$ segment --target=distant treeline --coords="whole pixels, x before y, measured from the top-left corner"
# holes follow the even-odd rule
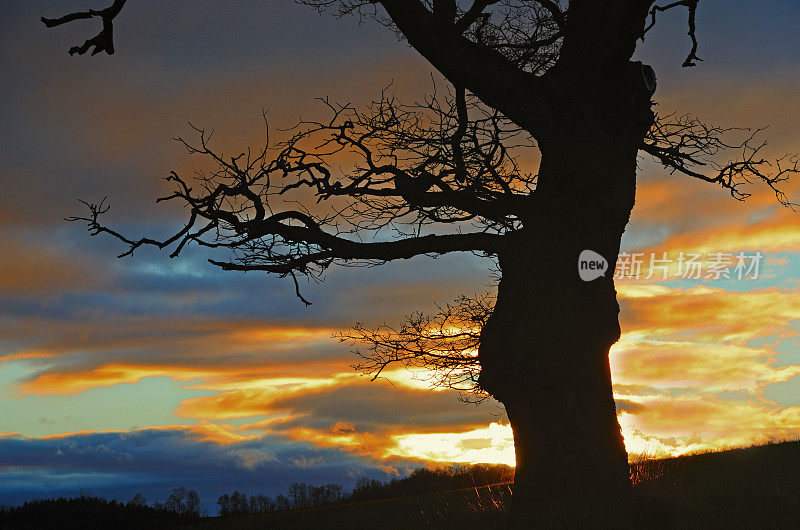
[[[415,470],[405,477],[384,482],[364,477],[358,479],[352,492],[345,494],[342,486],[337,484],[316,485],[296,482],[290,485],[286,495],[280,494],[274,498],[260,494],[250,495],[237,491],[221,495],[217,501],[220,517],[258,514],[295,509],[320,507],[343,503],[403,497],[426,493],[513,481],[514,469],[504,465],[479,464],[470,466],[460,465],[432,469],[422,468]]]
[[[294,509],[309,508],[327,506],[340,503],[346,498],[343,492],[343,486],[336,484],[329,484],[318,486],[297,482],[291,484],[286,495],[280,494],[274,499],[264,495],[247,495],[236,490],[230,495],[226,493],[220,496],[217,501],[220,516],[231,516],[257,514]]]
[[[277,495],[274,499],[265,495],[247,495],[239,491],[219,496],[217,502],[221,517],[258,514],[296,509],[321,507],[344,503],[393,498],[512,481],[514,469],[504,465],[460,465],[431,469],[422,468],[413,471],[406,477],[383,482],[365,477],[358,479],[353,490],[347,494],[340,484],[315,485],[297,482],[291,484],[286,494]],[[156,501],[150,504],[143,495],[137,494],[126,503],[106,499],[83,492],[74,498],[36,499],[17,507],[0,507],[0,530],[32,528],[170,528],[184,525],[208,515],[196,491],[182,486],[172,490],[165,502]]]
[[[164,504],[156,503],[156,506],[148,506],[140,494],[126,503],[119,502],[90,495],[82,495],[74,498],[38,499],[27,501],[19,507],[0,507],[0,529],[21,529],[56,528],[61,529],[118,528],[171,528],[185,524],[193,519],[193,515],[168,509]]]
[[[473,465],[458,465],[433,469],[425,468],[416,469],[406,477],[385,482],[363,477],[357,481],[353,491],[348,499],[352,501],[374,500],[409,496],[432,492],[450,490],[513,481],[514,475],[514,468],[500,464],[477,464]]]

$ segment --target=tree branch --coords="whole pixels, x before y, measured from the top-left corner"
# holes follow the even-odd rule
[[[80,55],[84,54],[92,47],[91,56],[103,51],[110,55],[114,53],[113,32],[113,20],[120,13],[127,0],[114,0],[112,5],[102,10],[90,10],[82,12],[75,12],[69,13],[59,18],[53,19],[42,17],[41,21],[49,28],[57,26],[81,19],[87,19],[95,17],[100,17],[102,21],[102,29],[97,35],[87,40],[80,46],[74,46],[70,48],[68,54],[73,55],[76,53]]]
[[[644,35],[656,25],[656,13],[663,12],[673,8],[682,6],[688,8],[688,34],[692,43],[691,49],[682,65],[684,67],[692,67],[696,65],[696,61],[703,61],[696,54],[698,47],[698,42],[696,36],[696,13],[698,0],[679,0],[665,6],[654,5],[650,11],[650,23],[644,30],[641,37],[644,41]]]
[[[421,255],[440,255],[453,252],[470,252],[475,251],[491,254],[500,251],[502,237],[493,234],[473,233],[446,235],[430,235],[400,239],[386,242],[364,243],[349,240],[320,231],[314,231],[281,225],[266,231],[258,231],[259,237],[277,235],[291,242],[317,245],[324,250],[284,261],[279,264],[260,264],[224,262],[209,260],[212,264],[219,266],[225,270],[252,271],[262,271],[280,274],[288,274],[293,271],[302,272],[311,264],[315,264],[328,260],[386,262],[401,259],[408,259]]]
[[[505,241],[501,233],[515,229],[515,221],[504,218],[498,205],[503,205],[512,217],[515,200],[526,201],[526,196],[513,190],[517,177],[501,173],[509,162],[508,146],[504,146],[496,115],[468,120],[463,92],[450,107],[441,108],[434,97],[427,101],[433,120],[429,125],[417,114],[383,97],[372,114],[361,114],[346,106],[326,105],[334,112],[331,122],[304,122],[308,126],[284,141],[271,159],[269,143],[258,153],[246,152],[228,159],[210,148],[207,134],[198,128],[199,145],[180,140],[190,153],[202,155],[217,166],[211,174],[199,173],[192,184],[173,172],[165,179],[176,186],[171,193],[157,201],[177,201],[189,208],[186,225],[166,239],[131,238],[103,224],[100,217],[109,211],[105,199],[98,204],[84,202],[90,215],[70,217],[66,220],[86,222],[91,235],[107,234],[123,242],[128,247],[119,257],[130,256],[142,245],[171,250],[170,257],[177,257],[189,243],[211,248],[225,248],[233,253],[232,260],[208,260],[224,270],[259,271],[292,277],[299,298],[307,303],[298,290],[297,274],[317,280],[330,265],[373,265],[420,255],[438,255],[454,252],[498,253]],[[368,162],[349,177],[336,177],[325,160],[345,154],[348,148]],[[291,192],[312,190],[317,198],[316,211],[310,211],[289,198]],[[422,226],[429,222],[457,223],[456,233],[422,234]],[[463,222],[479,215],[488,216],[478,231],[462,232]],[[336,206],[331,214],[325,214],[319,202],[337,199],[346,200],[345,206]],[[404,217],[415,225],[411,232],[399,230]],[[467,144],[453,161],[453,142]],[[393,240],[383,242],[386,227],[394,228]],[[455,169],[460,163],[469,174],[463,176]],[[365,234],[380,240],[363,242]],[[307,151],[305,143],[316,146]]]
[[[417,0],[381,0],[382,4],[394,23],[410,44],[430,62],[441,73],[456,86],[463,86],[490,106],[498,110],[517,124],[536,136],[544,133],[546,125],[551,118],[550,89],[543,79],[523,70],[500,53],[488,47],[471,41],[464,36],[455,24],[443,24]],[[496,79],[503,79],[504,83],[497,83]]]
[[[484,9],[489,6],[498,2],[500,0],[475,0],[470,7],[455,24],[456,29],[459,33],[463,33],[476,22],[485,16]]]
[[[652,156],[672,172],[676,171],[697,179],[717,184],[730,192],[731,196],[738,200],[744,200],[752,194],[744,190],[745,186],[754,182],[762,182],[772,190],[780,204],[795,209],[798,205],[789,200],[781,185],[800,172],[800,157],[796,155],[787,155],[771,161],[760,155],[766,146],[766,142],[757,138],[764,129],[726,128],[706,125],[693,116],[671,114],[663,117],[658,117],[646,137],[641,149]],[[737,157],[723,163],[717,161],[718,156],[725,152],[737,152]],[[745,136],[738,140],[732,137],[738,133]]]
[[[433,387],[454,389],[464,392],[464,400],[478,402],[489,397],[478,385],[480,367],[477,356],[481,331],[492,312],[496,295],[486,293],[473,297],[460,296],[453,304],[438,307],[437,313],[431,316],[418,312],[407,316],[399,328],[394,328],[385,324],[376,328],[368,328],[358,323],[353,329],[339,334],[339,340],[356,345],[366,345],[366,350],[354,350],[360,359],[353,367],[375,380],[388,368],[396,365],[408,368],[412,376],[429,384]]]

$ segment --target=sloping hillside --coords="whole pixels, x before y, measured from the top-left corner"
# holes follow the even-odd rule
[[[637,463],[632,466],[632,474],[637,487],[637,497],[644,510],[643,524],[653,528],[729,529],[742,528],[800,528],[800,441],[777,444]],[[289,511],[256,516],[207,520],[193,527],[207,529],[316,528],[412,528],[435,527],[501,528],[509,526],[506,513],[512,491],[512,484],[499,484],[491,486],[458,490],[393,499],[346,504],[322,508]]]

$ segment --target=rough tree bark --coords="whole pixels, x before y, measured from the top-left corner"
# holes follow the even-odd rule
[[[576,142],[573,138],[568,145],[543,149],[543,166],[539,176],[541,191],[551,175],[568,172],[578,179],[602,179],[613,174],[619,193],[597,188],[595,194],[555,186],[544,203],[536,207],[534,228],[522,230],[498,255],[502,273],[495,308],[482,332],[480,348],[481,386],[505,405],[514,433],[516,458],[515,509],[554,503],[573,510],[591,499],[605,498],[609,492],[622,492],[628,484],[628,463],[613,400],[608,350],[619,339],[618,306],[611,274],[588,283],[579,279],[577,270],[580,251],[591,248],[615,264],[621,238],[633,205],[635,152],[621,153],[619,158],[590,156],[594,141]]]
[[[619,338],[618,306],[611,274],[590,282],[583,282],[577,274],[578,256],[585,249],[595,250],[614,266],[622,235],[634,203],[636,148],[607,128],[597,128],[598,136],[578,140],[574,136],[564,144],[544,148],[539,184],[543,200],[531,213],[536,219],[529,229],[524,229],[499,253],[501,276],[495,308],[482,332],[480,348],[481,386],[505,405],[514,433],[516,458],[515,507],[537,506],[540,502],[561,504],[574,508],[612,492],[622,492],[628,484],[628,463],[613,400],[608,350]],[[563,186],[565,172],[573,183],[583,181],[579,187]]]
[[[586,514],[621,516],[629,483],[627,456],[615,410],[609,363],[609,349],[619,338],[618,305],[611,272],[592,282],[582,282],[577,273],[579,254],[588,248],[605,257],[612,270],[635,199],[637,152],[655,117],[650,108],[651,89],[643,82],[649,67],[630,61],[634,43],[629,42],[615,58],[596,57],[598,40],[620,41],[629,24],[615,29],[612,25],[628,2],[571,3],[569,25],[592,25],[610,31],[576,43],[565,41],[563,59],[576,58],[561,67],[565,73],[552,130],[540,142],[542,157],[536,194],[525,228],[519,232],[499,254],[501,277],[496,305],[482,334],[480,348],[481,386],[505,405],[514,433],[516,464],[514,510],[549,515],[551,524],[586,521]],[[634,28],[644,23],[646,10],[639,10]]]

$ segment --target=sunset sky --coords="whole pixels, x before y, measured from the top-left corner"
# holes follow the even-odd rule
[[[353,349],[331,336],[355,324],[398,323],[405,314],[492,289],[491,261],[468,254],[415,259],[367,269],[332,269],[321,284],[302,284],[309,308],[296,299],[291,280],[214,270],[206,261],[210,254],[191,247],[179,260],[144,248],[132,258],[115,259],[122,249],[114,240],[88,237],[83,225],[65,223],[63,217],[83,213],[76,199],[95,200],[108,196],[112,206],[108,221],[125,233],[164,235],[183,221],[181,208],[155,205],[170,170],[189,175],[198,165],[173,138],[192,135],[188,122],[215,131],[214,146],[229,154],[264,143],[263,109],[275,129],[324,114],[317,97],[364,105],[387,86],[410,102],[431,88],[430,66],[383,26],[353,18],[336,19],[287,1],[130,1],[115,23],[116,55],[70,57],[65,50],[97,32],[96,20],[46,30],[38,19],[98,5],[88,0],[9,2],[0,21],[0,183],[0,504],[17,504],[30,497],[76,494],[80,488],[125,501],[137,492],[161,501],[179,484],[196,489],[210,507],[224,490],[276,495],[293,482],[338,482],[349,488],[359,476],[387,479],[429,462],[513,462],[513,439],[501,406],[490,399],[479,406],[461,404],[454,391],[434,391],[402,369],[374,382],[352,371]],[[800,436],[800,214],[779,206],[767,186],[750,185],[751,198],[742,204],[714,185],[671,174],[642,157],[636,209],[623,242],[623,252],[650,254],[762,252],[758,279],[625,279],[618,281],[623,336],[610,354],[620,419],[630,454],[669,455]],[[666,14],[638,50],[637,58],[654,66],[658,75],[657,112],[693,113],[708,122],[726,126],[763,127],[769,157],[800,151],[800,3],[793,1],[702,0],[698,13],[699,65],[691,70],[679,67],[688,50],[684,11]],[[800,180],[786,187],[800,203]]]

